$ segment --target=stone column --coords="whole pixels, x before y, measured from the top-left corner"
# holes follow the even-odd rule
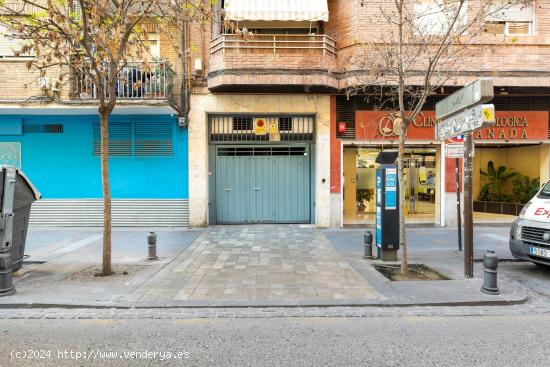
[[[208,149],[207,128],[208,124],[206,110],[208,95],[203,95],[191,94],[191,101],[192,108],[189,117],[189,125],[188,129],[189,143],[189,154],[188,158],[189,162],[189,223],[191,226],[202,227],[208,225]]]

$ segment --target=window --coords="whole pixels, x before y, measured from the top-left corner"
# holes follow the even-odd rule
[[[418,0],[414,2],[414,30],[416,34],[425,35],[439,35],[445,33],[449,28],[458,14],[459,19],[455,26],[459,26],[465,24],[467,21],[467,14],[468,4],[466,1],[460,8],[460,2],[456,1],[440,0]]]
[[[528,35],[532,34],[531,27],[533,23],[527,22],[486,22],[485,27],[485,33],[490,34],[518,35]]]
[[[109,156],[127,157],[173,156],[173,127],[171,122],[117,122],[109,122]],[[99,122],[93,122],[93,156],[100,156],[101,150],[100,127]]]
[[[534,10],[532,5],[518,4],[506,5],[504,2],[488,19],[485,25],[485,33],[490,34],[517,35],[529,35],[533,34],[533,30]]]
[[[150,56],[155,60],[161,59],[160,58],[160,34],[158,33],[150,33],[146,35],[148,39],[144,41],[144,45],[148,47]]]
[[[7,29],[0,24],[0,58],[15,57],[14,51],[19,50],[19,40],[11,38],[7,34]]]
[[[245,130],[248,131],[253,130],[253,126],[252,117],[250,116],[236,116],[238,117],[233,117],[233,121],[232,126],[234,131],[241,131]]]

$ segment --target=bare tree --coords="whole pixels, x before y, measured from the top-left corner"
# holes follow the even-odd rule
[[[375,103],[378,108],[393,110],[397,117],[394,121],[399,141],[398,167],[401,264],[401,273],[408,274],[408,262],[404,212],[405,202],[404,163],[405,142],[408,128],[422,110],[429,96],[436,93],[442,86],[458,84],[458,78],[465,69],[475,70],[476,61],[475,56],[479,53],[480,43],[497,45],[499,38],[495,37],[488,28],[488,21],[497,20],[511,7],[522,7],[531,5],[532,1],[484,0],[393,0],[376,2],[361,1],[361,6],[376,7],[373,17],[380,26],[380,32],[364,40],[357,41],[358,45],[348,58],[349,66],[347,71],[348,81],[347,94],[361,94]]]
[[[93,98],[97,100],[100,119],[101,153],[101,167],[103,198],[103,246],[102,275],[112,274],[111,257],[111,193],[109,177],[109,117],[117,104],[118,83],[121,72],[131,58],[138,61],[146,47],[143,42],[147,37],[146,27],[142,26],[145,21],[152,22],[156,20],[148,16],[159,6],[158,0],[27,0],[19,0],[18,4],[0,2],[0,10],[4,15],[0,20],[1,24],[8,29],[9,36],[20,40],[24,44],[15,54],[33,56],[28,65],[29,69],[34,68],[38,69],[42,75],[46,69],[55,68],[59,71],[58,85],[67,85],[67,78],[74,87],[74,76],[85,79],[95,92]]]
[[[179,98],[175,99],[173,105],[181,118],[188,119],[188,115],[190,110],[190,97],[192,73],[191,72],[191,55],[194,49],[200,49],[205,51],[206,45],[201,45],[193,44],[191,38],[191,31],[193,27],[197,29],[196,34],[200,34],[203,39],[205,36],[205,29],[213,18],[221,14],[216,5],[221,3],[221,0],[171,0],[164,3],[157,9],[157,13],[159,21],[157,24],[160,30],[167,38],[177,55],[181,72],[181,80],[179,94]],[[202,57],[203,62],[206,57]]]

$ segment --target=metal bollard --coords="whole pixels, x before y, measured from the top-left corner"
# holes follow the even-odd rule
[[[147,237],[148,243],[148,260],[156,260],[158,259],[156,251],[156,243],[157,239],[156,234],[155,232],[150,232]]]
[[[488,250],[484,255],[483,259],[484,269],[484,282],[481,291],[484,293],[492,295],[496,295],[500,294],[497,284],[497,278],[498,258],[494,251]]]
[[[364,256],[362,256],[366,259],[373,259],[372,248],[373,236],[371,232],[369,231],[365,231],[364,236]]]
[[[15,288],[13,282],[10,252],[0,254],[0,296],[7,296],[15,293]]]

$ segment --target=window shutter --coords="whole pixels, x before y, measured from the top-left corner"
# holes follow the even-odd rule
[[[155,123],[147,122],[134,122],[134,138],[135,146],[134,153],[136,157],[151,156],[173,156],[173,124],[170,122],[159,122]]]
[[[132,156],[132,122],[109,122],[109,156]],[[93,135],[94,139],[93,144],[93,152],[94,156],[101,156],[101,143],[100,126],[99,122],[93,122]]]

